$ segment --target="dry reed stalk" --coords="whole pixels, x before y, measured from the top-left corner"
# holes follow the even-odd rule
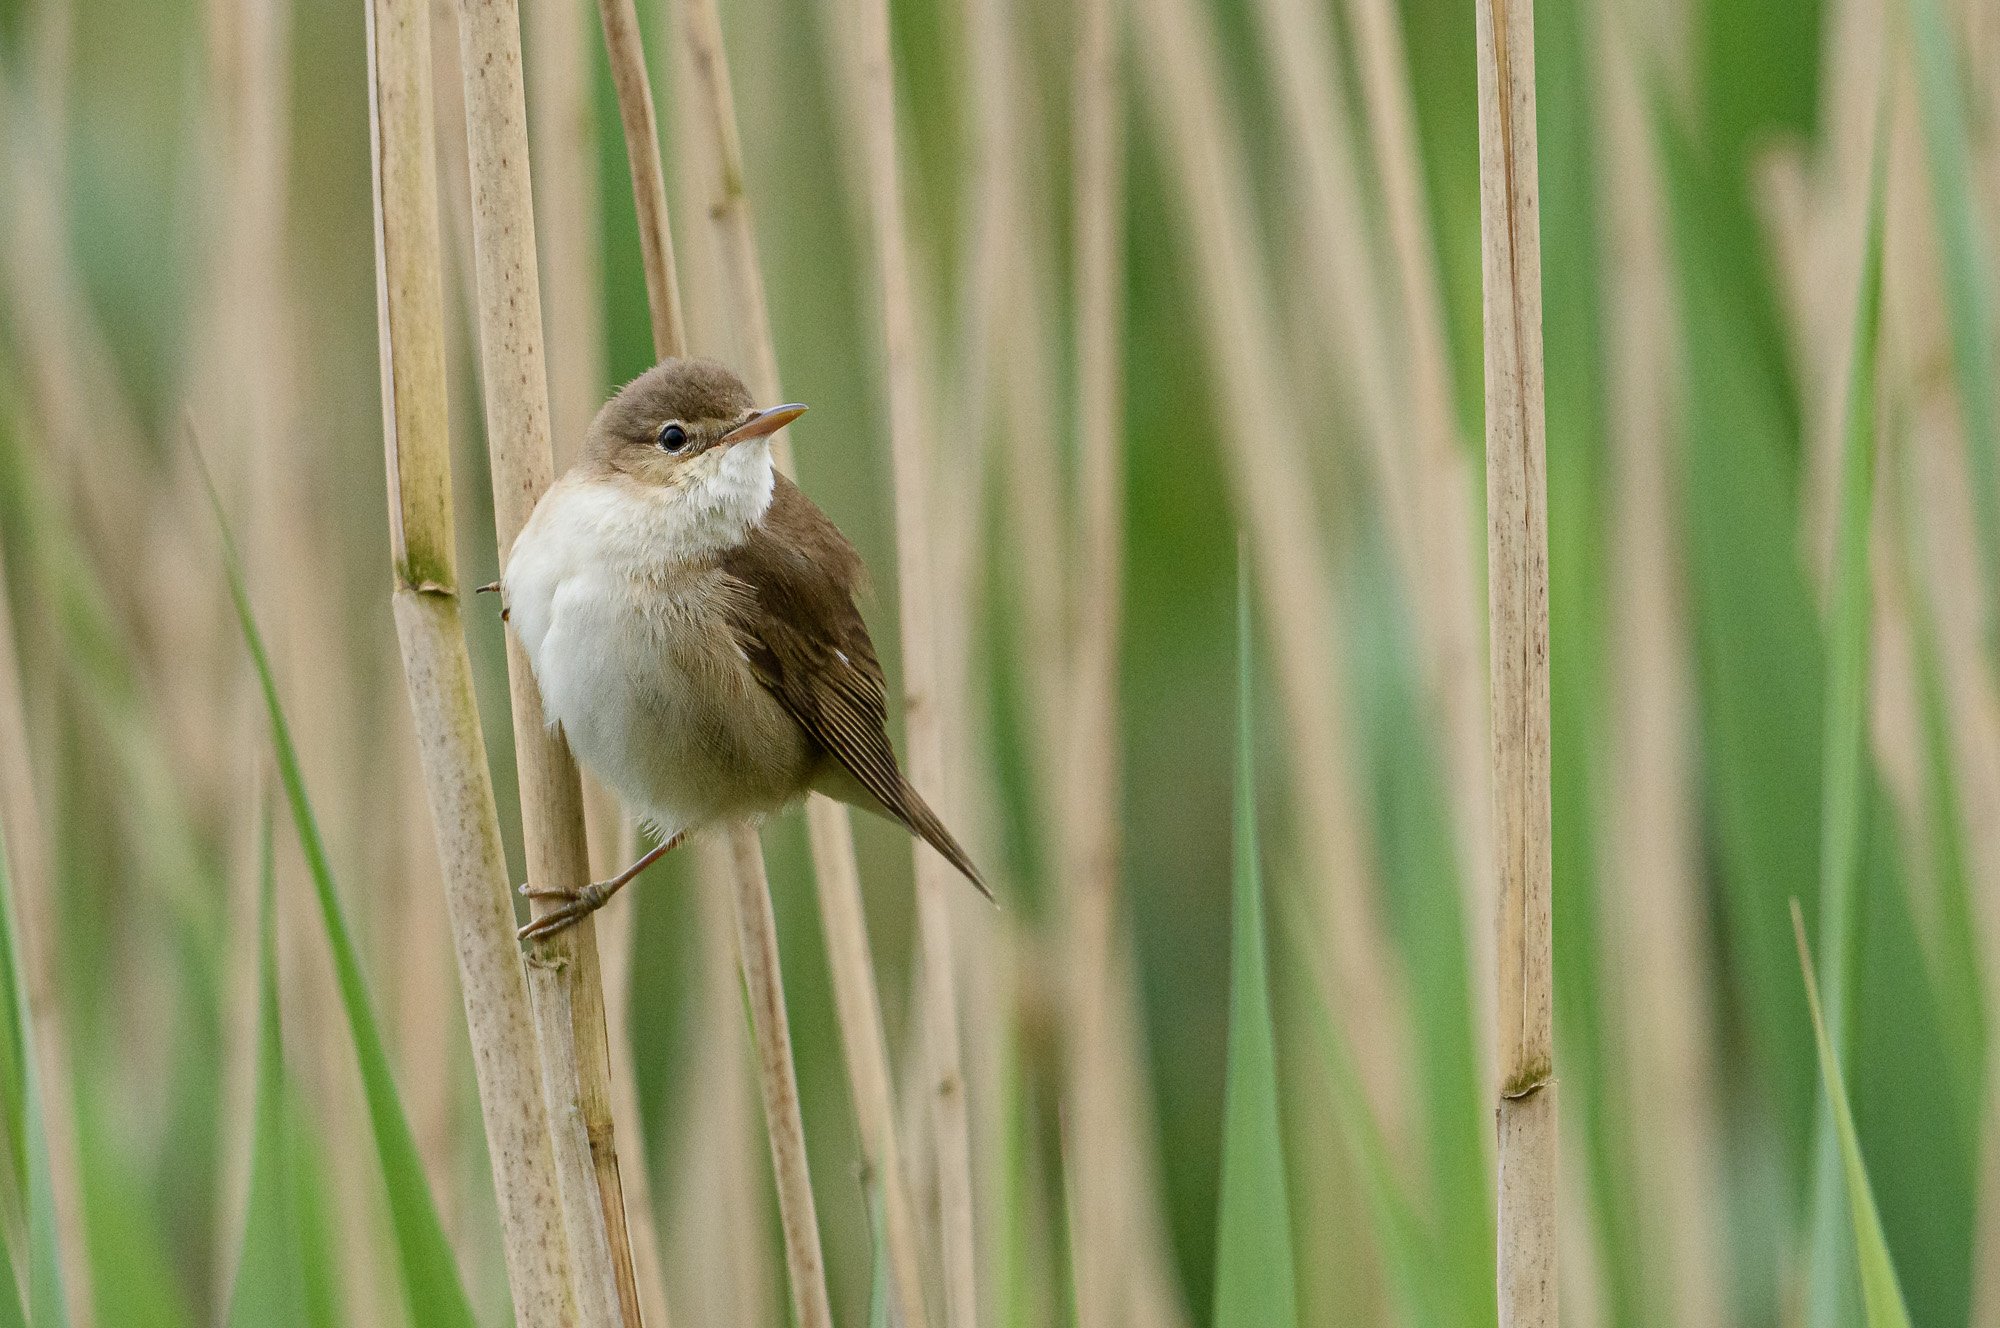
[[[938,636],[930,524],[933,498],[921,387],[917,325],[901,186],[887,0],[856,0],[839,26],[852,29],[854,67],[843,83],[851,92],[857,126],[861,131],[882,305],[893,477],[908,757],[913,782],[936,803],[944,801],[946,773],[944,717],[939,706]],[[918,841],[914,847],[917,913],[927,1036],[927,1087],[938,1184],[942,1283],[948,1328],[975,1328],[978,1318],[977,1263],[969,1127],[961,1044],[950,891],[961,888],[943,858]]]
[[[67,1029],[55,976],[57,970],[56,905],[53,880],[30,760],[17,637],[12,620],[5,563],[0,557],[0,830],[4,830],[5,862],[22,962],[21,982],[27,994],[27,1016],[33,1033],[56,1225],[57,1253],[71,1328],[89,1328],[95,1321],[95,1306],[84,1230],[74,1094]]]
[[[602,258],[599,235],[600,200],[589,28],[584,7],[574,3],[546,3],[530,6],[527,54],[532,65],[528,81],[530,148],[535,169],[537,232],[541,247],[552,433],[564,457],[581,445],[589,424],[604,397],[607,375]]]
[[[758,1063],[794,1305],[800,1328],[831,1328],[831,1316],[794,1071],[794,1060],[784,1004],[774,911],[756,826],[743,822],[727,829],[737,887],[739,961],[751,996],[752,1026],[758,1045]],[[600,9],[624,127],[638,213],[656,357],[663,359],[688,354],[669,225],[654,109],[632,0],[600,0]]]
[[[1481,0],[1477,17],[1488,498],[1488,558],[1495,848],[1500,892],[1498,922],[1498,1290],[1501,1328],[1554,1328],[1556,1323],[1557,1161],[1553,1020],[1546,488],[1532,10],[1503,0]]]
[[[739,946],[759,1062],[759,1079],[780,1203],[795,1322],[799,1328],[833,1328],[807,1160],[805,1139],[781,980],[771,965],[779,951],[759,840],[753,829],[746,827],[729,836],[735,865]]]
[[[459,20],[468,137],[481,350],[498,540],[501,562],[553,476],[530,184],[518,13],[513,0],[460,0]],[[588,1323],[637,1325],[639,1312],[612,1121],[607,1036],[595,927],[587,918],[530,948],[528,968],[556,1150],[558,1181],[576,1274],[579,1305]],[[529,879],[542,887],[579,889],[590,880],[578,774],[564,739],[544,723],[539,691],[519,641],[510,634],[507,654]],[[533,902],[537,917],[559,904],[546,896]]]
[[[902,1328],[923,1328],[927,1324],[918,1241],[895,1130],[892,1093],[878,987],[871,959],[849,815],[842,805],[815,794],[807,806],[809,838],[843,1045],[864,1159],[879,1186],[884,1206],[884,1234],[896,1304]],[[704,205],[721,268],[721,285],[737,331],[737,343],[753,394],[761,401],[781,400],[778,365],[747,192],[725,45],[714,0],[681,0],[680,33],[695,86],[695,108],[709,152]],[[788,472],[791,468],[788,443],[780,435],[778,461]]]
[[[1070,670],[1074,687],[1062,793],[1065,894],[1071,903],[1067,920],[1069,1033],[1066,1078],[1074,1114],[1073,1147],[1068,1150],[1075,1228],[1070,1247],[1079,1324],[1108,1328],[1131,1279],[1127,1270],[1128,1216],[1122,1211],[1118,1159],[1128,1147],[1118,1109],[1111,956],[1120,880],[1122,783],[1118,723],[1118,676],[1124,545],[1123,459],[1124,98],[1123,7],[1119,0],[1087,0],[1080,12],[1080,43],[1073,81],[1076,344],[1076,437],[1080,457],[1078,550]]]
[[[1492,794],[1483,655],[1486,632],[1479,605],[1474,474],[1457,419],[1436,247],[1433,241],[1400,15],[1390,0],[1349,0],[1349,19],[1357,44],[1356,59],[1391,245],[1395,317],[1388,321],[1400,334],[1398,359],[1408,375],[1402,399],[1410,405],[1408,482],[1431,575],[1419,581],[1417,627],[1431,687],[1442,712],[1468,935],[1477,935],[1495,913],[1497,884],[1489,852]],[[1470,953],[1475,1007],[1491,1017],[1495,976],[1489,954],[1476,945]]]
[[[589,26],[584,8],[571,2],[532,5],[528,19],[530,149],[535,168],[538,234],[541,244],[552,435],[560,469],[579,449],[604,395],[607,376],[602,259],[599,238],[600,198]],[[621,1172],[639,1302],[644,1322],[663,1328],[669,1322],[645,1139],[637,1102],[630,1028],[630,975],[636,904],[630,902],[601,918],[600,940],[604,974],[614,1129],[624,1145]],[[608,788],[585,772],[583,794],[593,879],[606,879],[636,857],[636,825]]]
[[[741,1036],[745,994],[736,960],[734,877],[730,845],[719,836],[696,839],[684,850],[694,852],[699,964],[692,1017],[697,1036],[693,1074],[686,1079],[686,1097],[676,1113],[687,1123],[677,1153],[687,1160],[677,1173],[673,1208],[703,1212],[710,1221],[676,1224],[671,1234],[676,1300],[686,1321],[714,1328],[763,1328],[780,1321],[784,1311],[775,1303],[776,1259],[765,1205],[757,1105],[753,1097],[747,1040]]]
[[[449,908],[515,1310],[523,1325],[578,1325],[579,1309],[543,1076],[517,942],[507,873],[457,597],[444,356],[444,326],[432,115],[430,23],[427,0],[374,0],[368,11],[380,334],[396,621]]]
[[[1198,322],[1218,371],[1235,507],[1251,538],[1256,585],[1274,641],[1272,657],[1291,742],[1292,788],[1306,861],[1321,897],[1337,1016],[1350,1039],[1377,1119],[1398,1120],[1404,1095],[1400,1029],[1404,1028],[1393,948],[1379,914],[1372,862],[1347,764],[1349,749],[1338,698],[1344,694],[1328,569],[1333,565],[1302,477],[1310,473],[1303,427],[1294,410],[1246,203],[1254,195],[1242,171],[1218,90],[1225,84],[1214,32],[1189,0],[1158,0],[1135,8],[1145,86],[1187,224],[1203,316]]]
[[[1722,1325],[1721,1255],[1708,1215],[1719,1210],[1722,1178],[1707,932],[1685,735],[1691,731],[1692,685],[1684,645],[1689,629],[1675,550],[1679,462],[1671,442],[1677,372],[1671,278],[1660,220],[1666,213],[1630,39],[1617,24],[1604,24],[1596,60],[1606,112],[1608,310],[1612,528],[1620,532],[1611,563],[1611,676],[1621,678],[1610,733],[1611,832],[1604,839],[1603,879],[1617,891],[1618,906],[1606,910],[1611,970],[1624,975],[1634,1134],[1658,1145],[1638,1152],[1642,1249],[1648,1251],[1649,1301],[1675,1306],[1675,1321],[1696,1328]]]
[[[633,189],[655,351],[659,358],[684,355],[687,342],[669,221],[664,171],[661,162],[655,109],[634,0],[599,0],[598,6],[623,128]]]
[[[636,1280],[643,1321],[658,1328],[669,1324],[667,1295],[652,1194],[652,1184],[634,1061],[631,1014],[637,921],[637,896],[629,896],[603,911],[600,920],[604,979],[607,992],[607,1033],[611,1059],[614,1127],[625,1145],[623,1172]],[[595,789],[611,800],[603,810],[616,815],[618,846],[609,859],[613,870],[634,857],[625,850],[633,836],[623,832],[632,828],[607,790],[598,784]],[[586,784],[587,805],[593,788]]]

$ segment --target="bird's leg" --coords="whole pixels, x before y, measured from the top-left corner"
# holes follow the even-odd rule
[[[613,895],[661,857],[682,843],[687,836],[685,830],[672,836],[650,850],[622,872],[606,881],[589,884],[579,889],[522,885],[519,892],[532,898],[560,898],[566,901],[562,906],[522,926],[517,933],[520,940],[540,939],[560,931],[601,908]]]

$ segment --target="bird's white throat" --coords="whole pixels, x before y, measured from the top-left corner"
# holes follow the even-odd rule
[[[774,491],[774,474],[769,442],[762,438],[703,452],[682,468],[674,483],[660,490],[663,527],[660,535],[676,546],[668,556],[697,559],[738,547],[769,509]]]

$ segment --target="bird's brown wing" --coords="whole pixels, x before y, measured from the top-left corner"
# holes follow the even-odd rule
[[[829,519],[791,481],[779,475],[767,518],[723,561],[722,570],[737,584],[726,611],[754,674],[811,737],[835,757],[891,815],[932,846],[983,893],[992,897],[972,859],[901,773],[888,733],[884,674],[853,595],[864,577],[860,557]]]

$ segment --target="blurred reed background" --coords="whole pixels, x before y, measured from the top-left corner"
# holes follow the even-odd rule
[[[1474,5],[1421,0],[520,0],[532,223],[492,192],[521,159],[468,86],[517,20],[506,0],[3,0],[0,7],[0,778],[7,1017],[0,1024],[0,1325],[538,1324],[812,1325],[851,1325],[1162,1328],[1494,1321],[1495,1260],[1496,874],[1487,707],[1479,126]],[[1888,1262],[1915,1324],[2000,1319],[2000,1196],[1986,984],[2000,952],[2000,359],[1992,262],[2000,216],[2000,15],[1976,0],[1542,0],[1533,14],[1546,427],[1554,980],[1563,1322],[1612,1327],[1883,1323]],[[602,985],[495,948],[525,854],[502,623],[473,587],[496,575],[494,466],[505,497],[540,406],[559,471],[600,400],[682,339],[814,410],[795,430],[796,473],[875,569],[873,623],[916,774],[997,882],[998,911],[916,862],[901,831],[819,805],[765,826],[766,895],[744,835],[673,855],[599,916]],[[462,620],[480,726],[417,705],[454,744],[464,815],[434,828],[404,660],[451,669]],[[604,25],[637,18],[671,229],[638,208]],[[1789,911],[1798,900],[1873,1202],[1850,1208]],[[616,1160],[561,1086],[536,1110],[559,997],[583,1059],[604,1027]],[[541,363],[503,405],[488,284],[506,233]],[[276,730],[234,610],[200,448],[288,722]],[[786,1016],[809,1181],[766,1144],[788,1121],[764,1045]],[[434,229],[407,289],[376,296],[377,227],[397,263],[428,208]],[[602,791],[584,791],[599,877],[629,837]],[[616,1173],[630,1234],[576,1235]],[[754,962],[760,898],[772,909],[783,999]],[[402,469],[385,495],[383,375]]]

